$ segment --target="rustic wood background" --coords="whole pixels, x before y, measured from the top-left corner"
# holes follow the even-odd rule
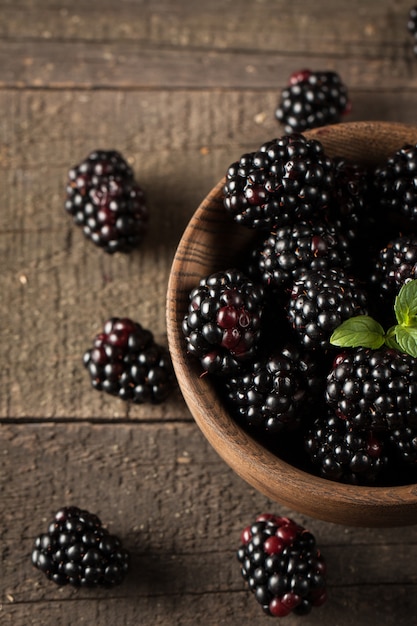
[[[157,340],[166,344],[165,297],[171,262],[182,231],[198,204],[238,156],[283,132],[273,116],[280,92],[292,71],[306,67],[337,70],[348,86],[354,108],[347,120],[386,120],[417,124],[417,62],[406,26],[410,3],[403,0],[316,0],[212,0],[206,3],[175,0],[0,0],[0,394],[1,506],[0,623],[13,626],[136,625],[256,625],[271,623],[243,585],[235,555],[241,529],[261,511],[289,514],[314,532],[328,562],[329,602],[305,618],[286,617],[285,624],[347,626],[371,624],[405,626],[417,624],[417,528],[375,529],[343,527],[306,518],[267,500],[235,476],[204,440],[178,392],[161,407],[131,406],[91,389],[80,359],[108,316],[130,316],[153,330]],[[109,257],[86,240],[62,209],[67,170],[97,148],[116,148],[129,160],[147,193],[152,218],[147,239],[137,253]],[[132,553],[132,571],[123,585],[109,592],[57,588],[32,567],[30,557],[33,542],[59,506],[72,503],[96,512]]]

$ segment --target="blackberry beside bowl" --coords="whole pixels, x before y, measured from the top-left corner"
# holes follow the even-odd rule
[[[201,203],[184,232],[173,261],[169,280],[167,298],[167,326],[169,347],[178,381],[185,400],[198,426],[211,445],[229,466],[249,484],[271,499],[298,512],[330,522],[367,527],[383,527],[409,525],[417,522],[417,484],[394,486],[360,486],[331,481],[304,470],[287,455],[283,458],[270,451],[238,424],[227,411],[212,377],[208,375],[203,376],[200,362],[187,353],[182,328],[183,318],[187,311],[190,293],[202,277],[235,266],[236,259],[254,235],[251,230],[237,225],[225,211],[223,203],[223,189],[225,180],[221,180]],[[351,161],[367,167],[376,167],[404,145],[417,143],[417,128],[397,123],[375,122],[354,122],[320,128],[304,133],[307,137],[319,139],[329,157],[342,156]]]

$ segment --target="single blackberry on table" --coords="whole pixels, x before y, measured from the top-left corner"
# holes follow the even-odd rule
[[[329,341],[333,331],[345,320],[356,315],[367,315],[367,296],[355,279],[340,268],[338,269],[306,270],[294,281],[287,305],[287,312],[288,318],[304,347],[308,349],[326,349],[330,347]]]
[[[397,151],[380,166],[375,169],[373,178],[374,184],[375,201],[378,205],[381,218],[392,218],[398,222],[398,231],[415,226],[417,222],[417,145],[411,145],[407,144]]]
[[[232,268],[226,271],[216,272],[201,279],[198,286],[190,292],[188,310],[183,320],[182,328],[185,339],[187,352],[200,360],[203,370],[208,373],[225,374],[236,371],[243,362],[254,357],[261,334],[261,320],[264,303],[264,291],[262,287],[250,279],[242,271]]]
[[[391,240],[379,253],[376,259],[374,268],[370,277],[370,283],[379,294],[382,299],[388,299],[393,301],[404,283],[417,278],[417,237],[410,235],[404,235]]]
[[[108,320],[105,324],[102,331],[94,339],[92,347],[84,353],[84,364],[89,373],[92,386],[97,390],[104,391],[120,398],[137,404],[148,403],[156,404],[165,400],[173,389],[175,378],[169,353],[166,348],[157,344],[150,330],[145,329],[138,323],[126,318],[115,317]]]
[[[259,360],[254,360],[239,374],[228,377],[224,382],[225,399],[231,414],[239,423],[255,433],[265,434],[269,437],[283,432],[297,429],[309,413],[311,400],[319,396],[322,389],[317,359],[294,346],[288,345],[279,350],[275,350]]]
[[[295,72],[291,75],[288,86],[282,91],[280,101],[275,113],[276,119],[284,125],[285,132],[303,132],[310,129],[340,122],[342,117],[350,111],[351,107],[346,86],[336,72],[330,71],[312,71],[307,69]]]
[[[334,168],[332,160],[326,156],[323,146],[319,141],[306,138],[299,134],[291,134],[265,143],[255,152],[245,154],[227,169],[224,191],[224,207],[236,222],[250,228],[264,228],[269,230],[303,219],[307,219],[329,204],[334,178]]]
[[[287,288],[299,274],[308,269],[316,270],[336,267],[349,268],[352,262],[349,242],[339,229],[334,225],[316,220],[300,221],[293,225],[286,225],[271,232],[266,239],[254,247],[252,255],[253,270],[265,285],[276,288]]]
[[[32,562],[35,567],[44,572],[47,578],[58,585],[64,585],[69,584],[75,587],[112,587],[121,583],[124,579],[129,567],[129,554],[122,546],[119,539],[105,528],[97,516],[87,511],[74,506],[68,506],[57,511],[46,532],[41,534],[36,538],[34,548],[32,552]]]
[[[65,209],[73,218],[75,223],[82,228],[85,236],[108,253],[122,252],[127,253],[138,246],[146,233],[149,216],[142,187],[135,181],[133,171],[121,155],[115,150],[98,150],[89,154],[87,158],[69,170],[67,183]]]
[[[417,359],[403,352],[385,347],[375,350],[360,347],[348,349],[339,353],[336,357],[326,383],[326,401],[331,410],[340,418],[349,422],[352,428],[368,431],[392,431],[405,425],[417,424]]]
[[[315,607],[321,606],[327,600],[326,564],[312,533],[296,523],[291,519],[270,514],[262,514],[257,517],[254,522],[241,532],[241,544],[236,555],[240,563],[242,576],[267,615],[275,617],[283,617],[292,613],[299,615],[306,615]]]

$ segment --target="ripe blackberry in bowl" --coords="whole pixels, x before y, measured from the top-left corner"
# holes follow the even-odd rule
[[[340,122],[343,116],[347,114],[351,108],[346,85],[342,81],[338,73],[331,71],[312,71],[307,69],[294,72],[290,77],[288,86],[282,91],[280,101],[275,113],[277,120],[284,125],[285,133],[298,132],[303,133],[307,130]]]
[[[169,347],[180,388],[194,419],[209,442],[227,464],[250,485],[281,505],[310,516],[346,525],[363,526],[398,526],[417,523],[417,499],[415,484],[384,484],[376,486],[360,486],[324,479],[305,464],[299,462],[298,450],[291,440],[283,454],[277,454],[249,433],[231,414],[219,389],[217,377],[202,374],[201,363],[188,355],[182,324],[189,305],[189,294],[202,278],[225,268],[239,266],[249,259],[248,249],[259,236],[256,229],[240,228],[223,205],[226,175],[206,196],[191,219],[179,243],[170,273],[167,297],[167,322]],[[332,159],[340,156],[372,171],[403,145],[417,142],[417,128],[395,123],[371,122],[353,122],[328,126],[305,132],[306,137],[319,140],[327,156]],[[268,315],[268,327],[272,330],[262,339],[262,345],[276,345],[278,335],[282,343],[294,339],[294,335],[280,319],[274,322],[273,316]],[[322,403],[311,402],[310,423],[323,413]],[[374,236],[374,230],[370,227],[367,232],[370,242]],[[315,353],[323,356],[325,350],[315,349]],[[333,345],[331,355],[339,353]]]
[[[198,286],[190,291],[188,310],[183,320],[182,327],[188,353],[199,358],[204,372],[225,375],[238,370],[243,362],[249,360],[256,352],[260,339],[261,320],[264,303],[264,295],[263,288],[255,283],[239,270],[232,268],[222,272],[217,272],[201,279]]]
[[[257,229],[272,229],[309,217],[329,204],[334,172],[332,160],[326,156],[320,141],[297,134],[291,134],[266,142],[256,151],[242,155],[239,160],[231,164],[227,170],[224,188],[224,205],[227,211],[238,224]]]
[[[67,506],[58,510],[46,531],[36,538],[32,554],[32,562],[34,566],[45,574],[47,578],[60,586],[69,584],[75,587],[113,587],[122,583],[127,573],[129,566],[129,553],[124,549],[118,537],[109,533],[100,520],[96,515],[75,506]]]
[[[327,599],[326,564],[323,556],[318,548],[313,534],[290,518],[265,513],[257,516],[256,520],[241,532],[241,544],[236,555],[241,566],[241,573],[243,578],[266,614],[273,617],[284,617],[292,613],[296,615],[306,615],[315,607],[322,606]]]
[[[169,351],[163,346],[156,344],[152,332],[128,318],[113,317],[104,324],[103,330],[94,338],[93,346],[84,353],[83,362],[89,374],[93,388],[136,404],[149,403],[155,404],[163,402],[170,394],[174,386],[175,378]]]
[[[117,252],[128,253],[138,246],[146,233],[149,216],[142,187],[135,181],[133,171],[120,153],[114,150],[96,150],[88,155],[85,159],[69,170],[66,191],[65,209],[73,218],[75,224],[81,227],[86,237],[109,254]]]

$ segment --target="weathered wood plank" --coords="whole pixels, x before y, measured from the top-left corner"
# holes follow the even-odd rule
[[[119,2],[115,4],[109,0],[95,0],[87,3],[80,0],[64,0],[58,3],[43,3],[42,10],[30,0],[3,0],[0,4],[2,19],[0,23],[0,37],[49,40],[132,41],[140,45],[169,46],[183,48],[223,49],[280,51],[286,54],[302,51],[316,54],[319,50],[326,54],[374,56],[385,54],[392,56],[393,51],[410,43],[406,25],[410,3],[404,0],[393,3],[384,3],[377,0],[353,0],[348,3],[338,3],[322,0],[313,3],[307,0],[252,2],[249,11],[246,0],[227,1],[213,0],[209,3],[191,3],[186,0],[180,0],[174,3],[163,0]]]
[[[417,607],[416,578],[413,566],[417,553],[417,528],[393,529],[354,529],[305,518],[268,500],[241,481],[218,457],[193,424],[174,425],[142,424],[129,425],[47,424],[2,425],[1,485],[3,501],[9,503],[0,512],[3,550],[1,568],[5,583],[2,587],[2,622],[23,625],[36,604],[37,624],[52,624],[62,612],[70,608],[70,622],[62,614],[60,624],[72,624],[88,618],[98,624],[116,623],[134,624],[140,615],[142,624],[195,624],[196,617],[205,615],[207,625],[263,623],[264,617],[242,582],[235,554],[241,529],[259,512],[270,511],[290,515],[313,531],[328,563],[329,603],[302,624],[336,623],[345,626],[362,623],[365,615],[386,626],[394,622],[408,626]],[[118,534],[132,554],[132,569],[124,584],[108,592],[55,587],[30,565],[30,554],[35,536],[44,530],[54,511],[64,504],[76,504],[98,513],[111,532]],[[296,618],[289,618],[288,624],[302,623]]]
[[[374,58],[348,54],[325,56],[318,50],[313,56],[307,52],[286,54],[273,51],[265,53],[257,51],[236,53],[228,50],[208,50],[169,49],[154,47],[139,47],[136,42],[113,42],[97,43],[73,41],[69,42],[39,41],[1,41],[0,42],[0,88],[46,88],[65,89],[80,88],[159,89],[163,84],[166,89],[201,89],[205,88],[228,89],[249,89],[282,88],[293,71],[314,64],[314,69],[336,70],[350,88],[378,88],[387,85],[394,89],[417,89],[416,60],[410,47],[406,46],[397,48],[393,51],[384,52]]]

